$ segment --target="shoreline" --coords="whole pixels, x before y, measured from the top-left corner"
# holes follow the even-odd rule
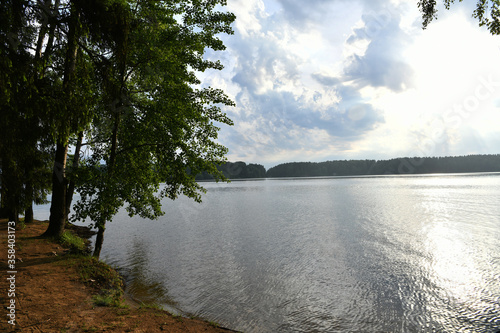
[[[75,254],[70,248],[52,240],[38,237],[46,230],[47,222],[39,221],[25,225],[19,222],[14,231],[8,228],[8,220],[2,219],[0,223],[1,236],[0,243],[4,254],[0,261],[0,265],[5,275],[14,272],[15,281],[14,290],[9,293],[9,281],[4,278],[0,283],[0,289],[4,290],[0,295],[0,299],[6,315],[2,316],[0,331],[7,332],[157,332],[219,332],[238,332],[200,318],[175,315],[155,305],[142,304],[128,293],[122,293],[114,306],[98,306],[96,300],[103,295],[104,287],[92,279],[83,280],[79,267],[91,258]],[[8,267],[14,262],[8,260],[8,250],[11,237],[15,242],[15,266]],[[112,276],[119,275],[117,271],[100,261],[98,265]],[[9,310],[8,305],[12,302],[16,307],[10,311],[15,319],[9,324]]]

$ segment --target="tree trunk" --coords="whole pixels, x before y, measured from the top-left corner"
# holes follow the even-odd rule
[[[4,210],[5,215],[10,221],[14,221],[17,223],[19,220],[20,198],[20,192],[22,185],[18,172],[16,168],[16,163],[10,162],[14,159],[11,154],[3,154],[2,159],[2,176],[1,180],[2,190],[2,202]]]
[[[68,186],[66,196],[66,201],[65,220],[69,222],[69,216],[71,208],[72,201],[75,187],[75,183],[74,179],[71,179]],[[76,144],[74,156],[72,164],[72,172],[74,172],[78,167],[79,162],[80,158],[80,153],[82,144],[83,136],[83,132],[80,132],[78,136],[77,144]]]
[[[28,208],[25,209],[25,218],[24,222],[27,223],[33,223],[34,219],[33,210],[33,204],[31,203]]]
[[[63,233],[66,221],[66,196],[67,192],[66,175],[66,167],[68,147],[68,138],[71,134],[69,129],[70,127],[69,120],[63,121],[58,130],[58,141],[56,146],[56,150],[52,180],[53,184],[49,223],[49,227],[43,236],[48,237],[60,237]],[[78,40],[77,31],[79,13],[72,8],[72,12],[69,22],[67,47],[63,85],[64,92],[68,97],[72,94],[70,82],[73,81],[76,65],[78,47],[77,38]],[[68,120],[71,106],[69,104],[63,116]]]
[[[25,217],[24,222],[27,223],[32,223],[33,221],[33,191],[34,191],[33,187],[33,183],[31,179],[30,180],[31,176],[28,177],[29,180],[26,182],[25,187],[26,206],[25,209]]]
[[[54,9],[53,14],[54,12],[54,16],[49,16],[50,26],[50,28],[48,34],[48,39],[45,50],[44,59],[44,64],[43,69],[45,72],[45,66],[48,61],[50,54],[51,56],[53,44],[56,26],[57,24],[57,13],[59,9],[60,1],[61,0],[56,0],[55,2]]]
[[[17,208],[11,208],[9,209],[8,210],[8,219],[9,221],[13,221],[17,224],[19,221],[19,216]]]
[[[123,90],[125,83],[126,64],[127,54],[128,30],[128,22],[121,22],[125,24],[121,25],[123,35],[118,38],[115,53],[117,54],[118,58],[120,81],[120,85],[114,87],[112,94],[119,102],[114,108],[115,115],[112,137],[110,156],[107,162],[108,172],[108,177],[113,178],[114,171],[116,164],[119,128],[121,119],[121,109],[123,106]],[[93,256],[98,258],[100,254],[102,246],[106,220],[98,225],[98,231]]]
[[[55,31],[57,25],[58,13],[60,4],[60,0],[56,0],[54,4],[53,9],[51,8],[52,0],[45,0],[44,2],[38,1],[39,6],[41,6],[42,16],[42,24],[40,28],[35,53],[34,63],[36,68],[38,68],[38,72],[33,73],[39,77],[37,78],[42,78],[45,74],[47,68],[46,66],[52,53],[52,48],[54,43]],[[44,41],[46,41],[45,45],[45,49],[42,55],[42,51]]]
[[[108,162],[108,173],[109,171],[108,177],[113,177],[114,168],[116,163],[116,155],[118,140],[118,131],[120,120],[120,114],[116,112],[115,118],[115,122],[113,130],[112,139],[112,144],[110,154],[110,158]],[[94,250],[93,257],[99,258],[102,247],[106,221],[103,221],[101,225],[99,225]]]
[[[94,257],[99,258],[102,247],[103,242],[103,238],[105,229],[104,227],[100,227],[99,226],[98,231],[96,238],[96,241],[93,254]]]
[[[47,32],[47,28],[49,23],[48,21],[49,13],[51,2],[51,0],[45,0],[43,3],[39,1],[39,5],[43,8],[41,8],[41,14],[43,19],[39,30],[39,33],[36,45],[34,62],[36,65],[39,60],[40,60],[42,56],[42,52],[43,42],[45,38]]]
[[[43,236],[48,237],[57,237],[61,236],[64,230],[66,219],[65,221],[66,203],[66,182],[65,173],[68,145],[66,144],[57,143],[54,166],[52,177],[52,196],[50,212],[49,225]]]

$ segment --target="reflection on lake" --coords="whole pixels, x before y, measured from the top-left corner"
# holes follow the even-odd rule
[[[315,179],[243,181],[226,184],[206,183],[207,192],[201,205],[184,198],[163,202],[167,214],[157,221],[129,218],[123,210],[107,228],[102,256],[106,262],[119,266],[128,277],[129,291],[134,295],[218,322],[227,327],[248,332],[497,332],[500,328],[500,174],[475,175]]]

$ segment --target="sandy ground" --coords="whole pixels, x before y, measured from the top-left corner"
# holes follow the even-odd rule
[[[70,264],[66,249],[60,245],[38,237],[47,229],[47,222],[37,222],[28,225],[23,229],[18,228],[15,232],[16,243],[15,248],[16,253],[15,274],[9,273],[8,258],[8,229],[7,220],[0,220],[0,268],[2,272],[0,283],[0,301],[3,313],[0,319],[0,332],[163,332],[233,332],[202,320],[174,316],[162,310],[141,307],[129,301],[126,308],[96,306],[92,300],[92,295],[96,294],[96,290],[83,283],[74,266]],[[11,310],[7,308],[13,298],[15,302],[15,326],[8,323]],[[11,276],[15,276],[15,292],[10,288]],[[11,297],[13,291],[16,297]]]

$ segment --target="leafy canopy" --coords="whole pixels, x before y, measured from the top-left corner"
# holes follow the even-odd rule
[[[152,218],[162,215],[160,200],[165,197],[174,199],[181,193],[200,202],[204,190],[195,180],[195,174],[207,171],[219,179],[225,179],[215,166],[224,162],[227,149],[217,142],[218,124],[232,125],[232,121],[221,110],[222,105],[234,105],[222,90],[209,87],[200,89],[196,71],[223,69],[220,62],[203,59],[207,47],[217,51],[226,49],[217,35],[223,33],[232,34],[231,24],[235,19],[234,14],[216,10],[226,2],[220,0],[192,1],[110,1],[101,14],[110,21],[119,22],[120,30],[99,21],[98,28],[112,38],[99,41],[106,51],[98,65],[100,95],[90,130],[85,135],[93,155],[83,161],[75,174],[81,199],[76,203],[74,219],[82,220],[89,217],[97,226],[103,227],[124,204],[129,214]]]
[[[500,1],[496,0],[478,0],[472,16],[478,20],[480,26],[486,26],[492,35],[500,35]],[[432,20],[437,18],[437,4],[435,0],[421,0],[417,3],[422,14],[423,24],[424,30]],[[443,0],[444,7],[449,10],[451,6],[456,0]],[[461,3],[463,0],[459,0]]]

